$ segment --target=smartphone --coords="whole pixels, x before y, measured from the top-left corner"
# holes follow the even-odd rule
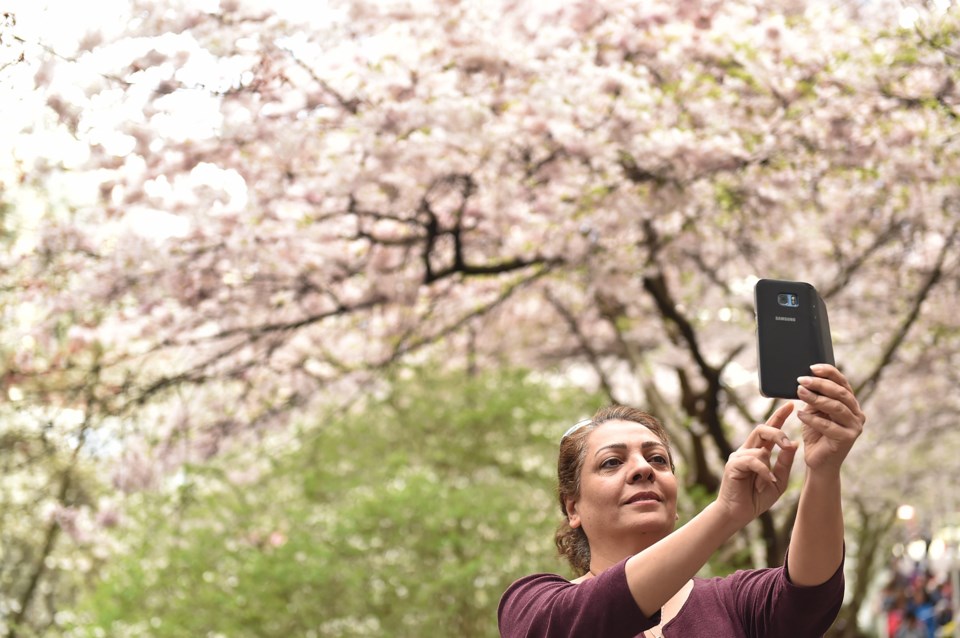
[[[767,397],[797,399],[797,377],[810,375],[810,365],[818,363],[835,363],[826,305],[813,285],[805,282],[762,279],[755,284],[755,306],[757,325],[758,369],[761,394]]]

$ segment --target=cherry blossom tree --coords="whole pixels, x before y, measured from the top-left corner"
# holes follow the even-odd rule
[[[869,415],[868,430],[852,461],[848,495],[867,519],[891,511],[907,469],[914,491],[958,472],[955,458],[931,468],[922,454],[956,443],[958,328],[958,196],[956,10],[917,5],[907,14],[885,3],[679,2],[329,2],[315,18],[230,0],[205,9],[188,2],[137,0],[120,33],[88,34],[67,51],[26,35],[22,21],[4,26],[5,82],[23,89],[31,117],[14,133],[14,161],[4,165],[2,199],[9,251],[2,258],[5,332],[3,389],[18,405],[77,410],[83,429],[75,441],[138,441],[159,458],[146,472],[129,446],[121,475],[147,485],[165,468],[210,457],[231,441],[281,424],[324,401],[361,401],[370,381],[388,366],[437,355],[454,367],[483,368],[509,363],[586,378],[613,400],[646,405],[672,427],[692,485],[715,490],[721,461],[774,406],[757,392],[751,285],[760,277],[807,280],[819,287],[829,306],[838,362],[852,380]],[[762,563],[781,560],[797,499],[794,492],[750,533],[763,545]]]

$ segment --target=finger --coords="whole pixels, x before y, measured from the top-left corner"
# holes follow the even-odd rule
[[[765,425],[777,428],[782,427],[788,417],[793,410],[793,403],[788,402],[781,406],[769,417],[765,423]]]
[[[837,441],[849,441],[857,438],[862,431],[862,427],[859,422],[854,422],[851,426],[847,427],[843,426],[831,419],[821,416],[814,412],[800,411],[796,415],[804,424],[809,426],[824,436]]]
[[[815,364],[811,366],[811,372],[818,377],[830,379],[848,392],[850,400],[844,400],[847,404],[862,423],[866,422],[866,416],[861,409],[852,386],[844,374],[834,366],[829,364]]]
[[[756,478],[755,487],[758,492],[761,492],[769,485],[776,487],[778,483],[778,479],[767,464],[756,458],[749,459],[749,469],[754,472]]]
[[[776,445],[782,448],[788,447],[793,444],[787,435],[778,427],[767,425],[758,425],[751,432],[744,444],[744,448],[752,448],[763,447],[770,451]]]
[[[799,385],[797,391],[798,396],[810,409],[806,412],[818,412],[830,417],[839,422],[855,422],[858,418],[856,412],[846,403],[838,399],[832,398],[825,394],[819,394],[812,391],[803,385]]]
[[[772,434],[769,436],[761,436],[757,431],[768,431],[763,428],[772,428],[777,431],[782,427],[789,415],[793,411],[794,407],[792,403],[786,403],[778,408],[767,420],[764,425],[757,426],[751,433],[744,444],[745,447],[757,447],[761,445],[759,439],[764,439],[763,447],[769,450],[772,449],[776,441],[776,435]]]
[[[741,449],[730,456],[729,464],[732,470],[733,478],[744,479],[755,477],[767,483],[775,484],[779,481],[770,468],[769,463],[770,455],[768,451],[762,448]]]
[[[822,363],[810,365],[810,369],[813,374],[818,377],[828,379],[843,387],[853,394],[853,389],[849,382],[843,373],[833,365]]]
[[[848,384],[842,385],[830,380],[818,377],[802,376],[798,378],[798,398],[818,409],[822,409],[816,395],[837,401],[843,404],[853,416],[862,422],[865,419],[856,398]],[[806,389],[807,393],[802,392],[800,388]]]
[[[855,401],[855,398],[852,390],[846,382],[841,383],[831,378],[812,374],[798,376],[798,383],[818,393],[827,395],[838,398],[843,397],[848,397]]]
[[[787,448],[783,448],[778,455],[777,460],[772,471],[777,480],[777,484],[781,487],[781,491],[785,490],[798,449],[797,445]]]

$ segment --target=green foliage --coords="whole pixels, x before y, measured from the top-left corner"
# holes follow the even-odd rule
[[[51,410],[44,414],[8,406],[0,408],[0,559],[0,636],[12,636],[14,628],[20,638],[41,635],[40,629],[51,624],[57,611],[69,606],[88,578],[96,573],[100,560],[95,516],[98,501],[107,488],[87,456],[76,453],[77,439],[69,420]]]
[[[567,571],[552,552],[552,534],[559,517],[554,495],[556,441],[568,424],[590,414],[602,401],[578,389],[558,386],[516,371],[474,377],[442,377],[423,368],[395,375],[367,405],[349,414],[324,416],[315,426],[303,429],[284,454],[270,454],[268,444],[233,454],[212,466],[190,467],[173,493],[145,498],[128,533],[129,552],[115,563],[79,611],[90,623],[74,630],[72,635],[229,636],[422,636],[443,633],[467,636],[496,636],[496,609],[501,592],[517,577],[535,571]],[[231,476],[264,460],[269,455],[266,471],[244,485]]]
[[[726,183],[718,181],[715,186],[715,194],[716,202],[720,209],[726,212],[736,212],[740,210],[744,203],[744,199],[743,195],[736,187]]]

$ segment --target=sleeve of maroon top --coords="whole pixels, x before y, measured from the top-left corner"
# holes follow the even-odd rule
[[[843,562],[829,580],[819,586],[803,587],[791,583],[785,561],[783,567],[738,572],[727,580],[729,587],[724,595],[728,595],[750,636],[777,638],[819,638],[828,630],[836,618],[842,604],[844,589]]]
[[[599,577],[575,585],[560,576],[549,574],[537,574],[520,579],[511,585],[502,596],[498,611],[498,622],[501,638],[594,638],[599,635],[608,638],[634,638],[644,630],[656,626],[661,618],[659,610],[653,617],[646,617],[636,604],[627,584],[624,560],[602,573]]]

